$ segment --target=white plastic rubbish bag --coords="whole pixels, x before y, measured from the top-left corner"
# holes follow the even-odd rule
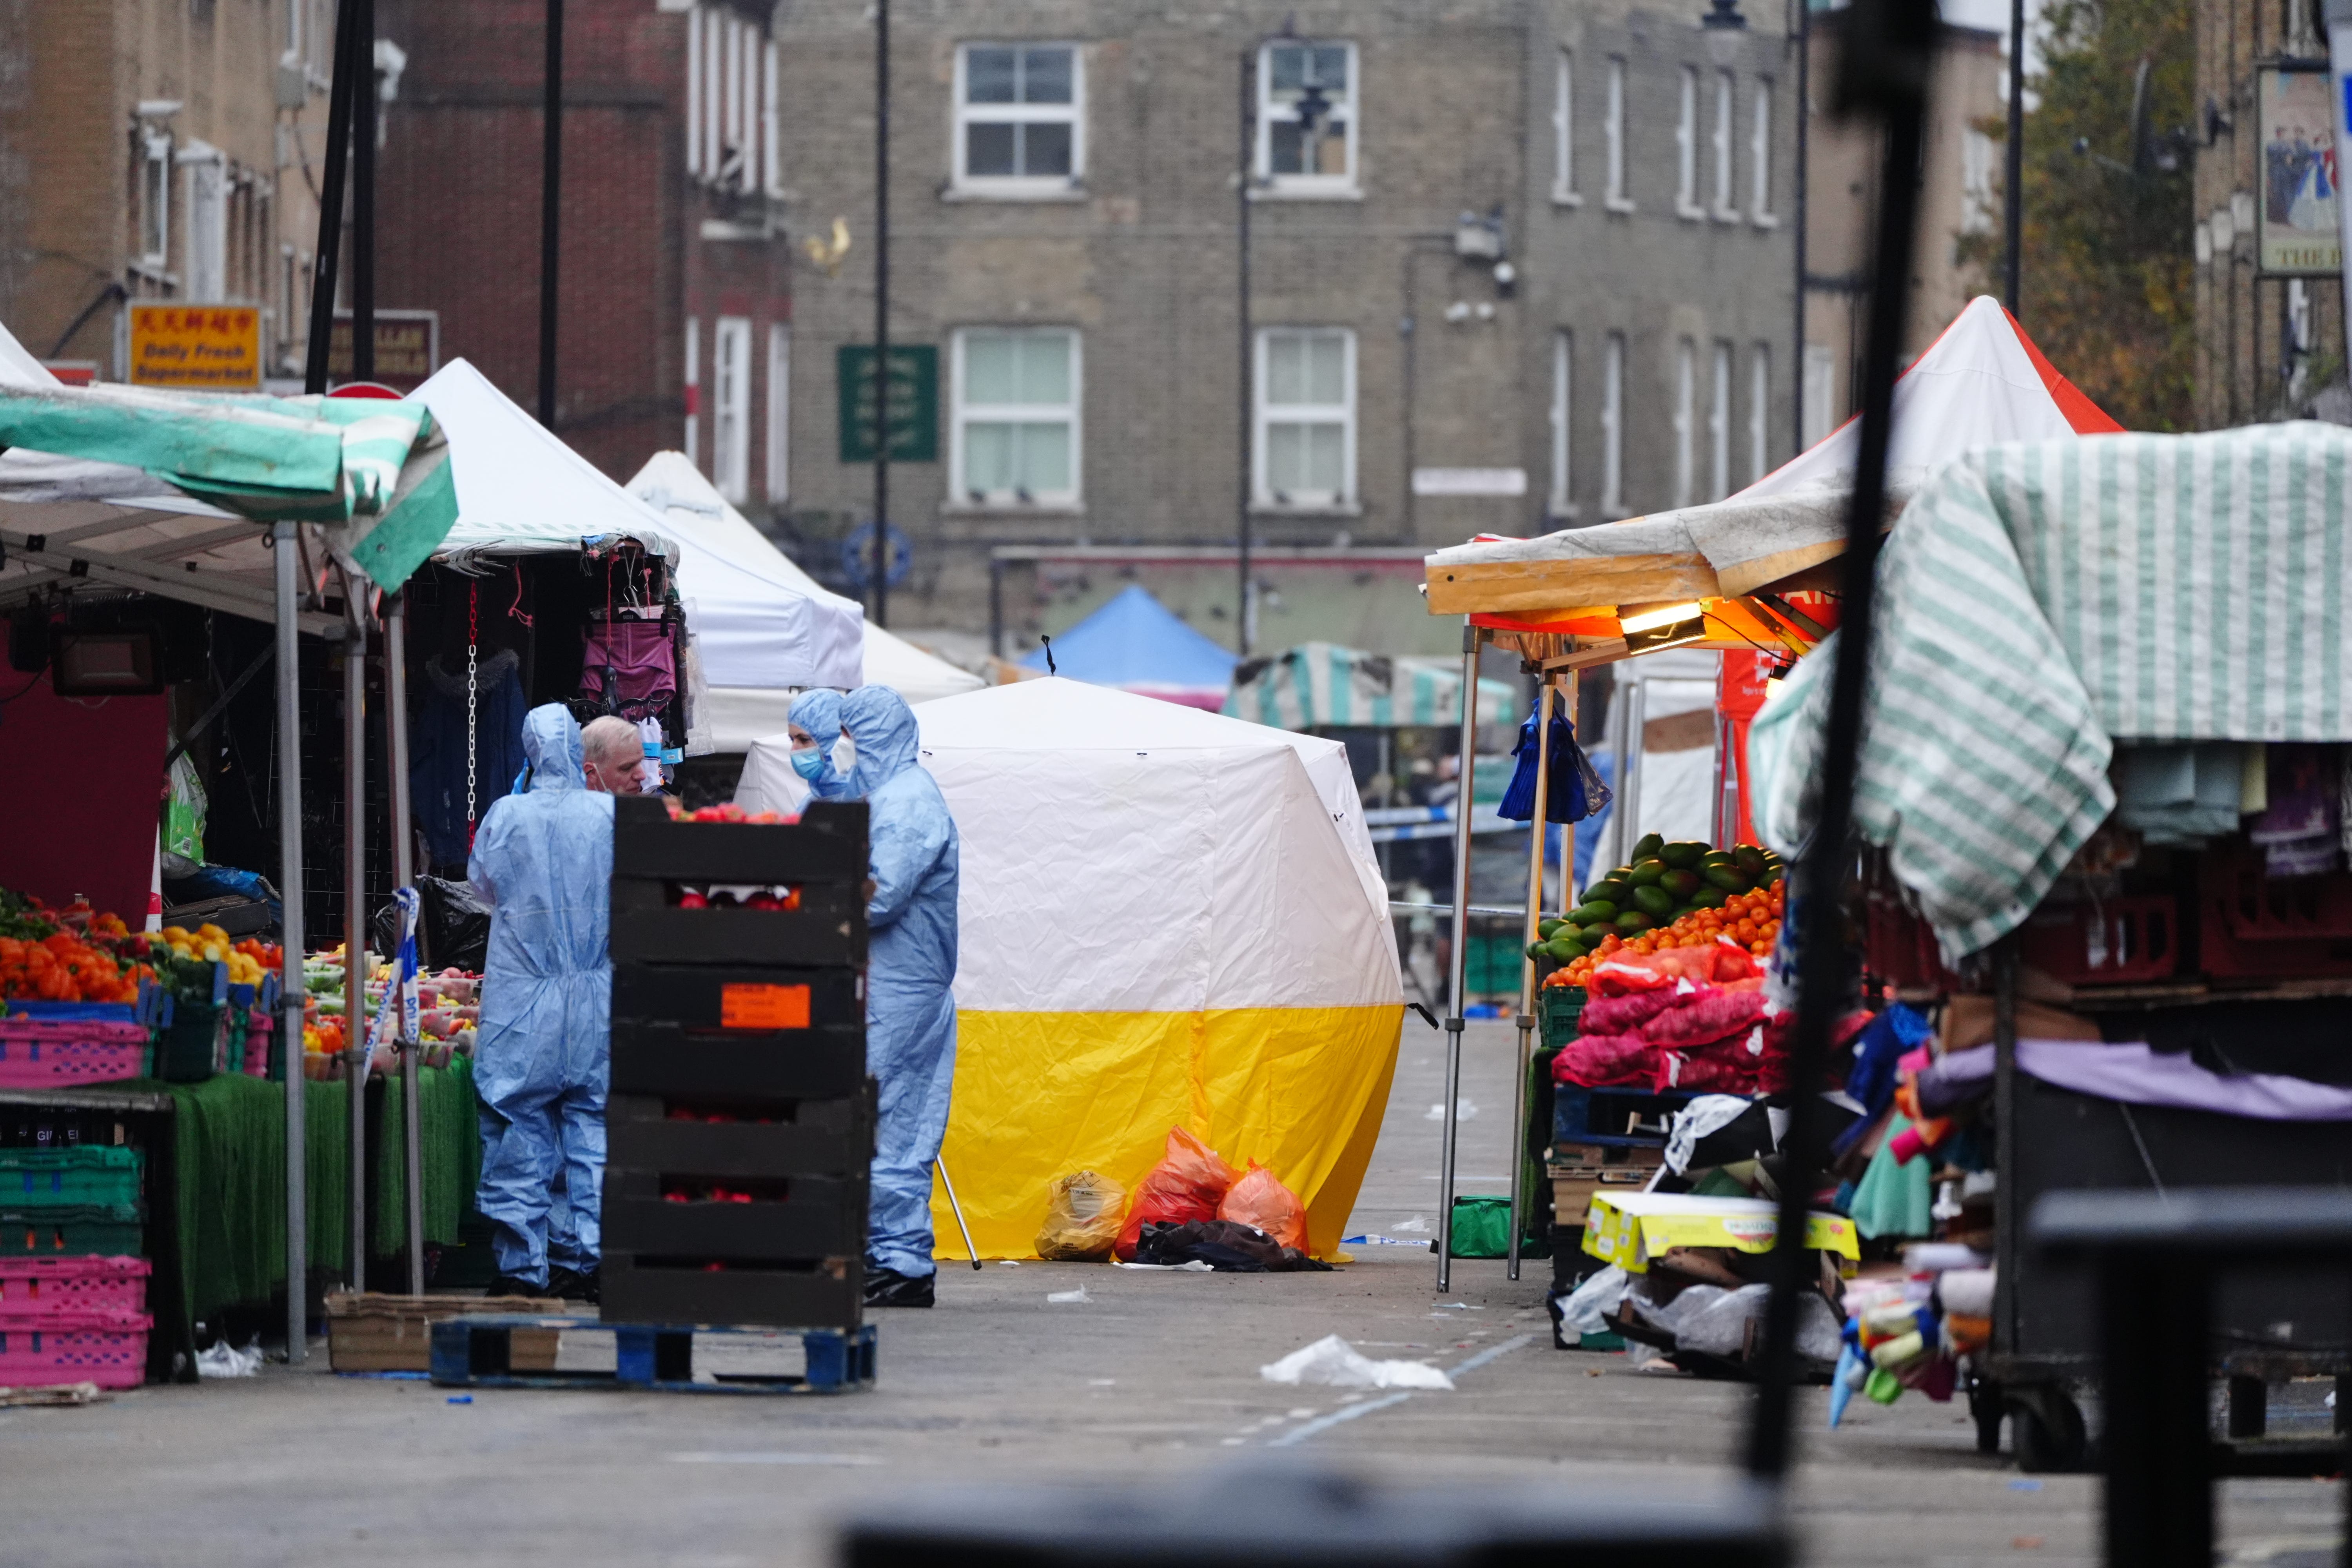
[[[1632,1279],[1623,1268],[1612,1265],[1584,1280],[1560,1303],[1562,1329],[1582,1335],[1614,1331],[1607,1317],[1624,1298]]]
[[[1419,1363],[1399,1360],[1373,1361],[1361,1355],[1343,1338],[1332,1334],[1259,1369],[1265,1381],[1286,1384],[1318,1384],[1347,1388],[1385,1388],[1453,1390],[1454,1384],[1445,1371]]]
[[[201,1378],[254,1377],[264,1356],[257,1342],[243,1350],[236,1349],[223,1340],[197,1353],[197,1369]]]

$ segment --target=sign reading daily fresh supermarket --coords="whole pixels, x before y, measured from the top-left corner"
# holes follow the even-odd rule
[[[137,384],[197,391],[257,390],[261,384],[260,311],[253,306],[200,306],[179,303],[137,303],[131,306],[129,380]]]

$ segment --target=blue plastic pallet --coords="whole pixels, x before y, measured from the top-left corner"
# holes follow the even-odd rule
[[[432,1326],[430,1381],[442,1386],[583,1389],[606,1388],[697,1394],[836,1394],[873,1385],[877,1373],[877,1332],[871,1323],[854,1330],[780,1331],[772,1328],[704,1324],[656,1325],[604,1323],[597,1319],[486,1314],[442,1320]],[[692,1339],[697,1335],[762,1339],[796,1334],[804,1349],[804,1371],[797,1375],[731,1375],[715,1383],[692,1380]],[[614,1339],[615,1366],[612,1373],[513,1369],[511,1363],[515,1331],[609,1331]]]

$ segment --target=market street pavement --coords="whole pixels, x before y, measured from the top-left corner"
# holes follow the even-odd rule
[[[1451,1296],[1434,1295],[1434,1258],[1414,1247],[1360,1246],[1354,1266],[1328,1274],[1255,1277],[1136,1273],[1076,1264],[943,1269],[938,1310],[880,1314],[880,1386],[837,1399],[481,1390],[467,1405],[424,1383],[337,1377],[313,1364],[243,1380],[142,1390],[87,1409],[0,1411],[0,1554],[9,1564],[445,1565],[686,1568],[824,1564],[840,1513],[945,1479],[1102,1483],[1310,1458],[1404,1482],[1529,1480],[1593,1488],[1612,1502],[1628,1488],[1703,1489],[1730,1476],[1748,1403],[1744,1388],[1637,1369],[1629,1356],[1554,1351],[1542,1305],[1549,1266],[1532,1262],[1515,1284],[1499,1263],[1457,1263]],[[2003,1459],[1978,1457],[1962,1408],[1909,1396],[1889,1409],[1859,1403],[1843,1431],[1824,1435],[1820,1392],[1804,1395],[1800,1516],[1813,1564],[2091,1564],[2096,1561],[2096,1484],[2087,1478],[2021,1478]],[[1396,1087],[1354,1229],[1394,1235],[1434,1219],[1443,1038],[1410,1018]],[[2295,1568],[2320,1563],[2342,1510],[2337,1482],[2231,1481],[2223,1508],[2233,1563]],[[1456,1393],[1424,1393],[1348,1416],[1378,1398],[1263,1382],[1260,1364],[1335,1331],[1375,1355],[1465,1366]],[[1466,1191],[1501,1191],[1507,1146],[1511,1029],[1478,1024],[1468,1034],[1461,1168]],[[1048,1304],[1046,1295],[1084,1285],[1085,1304]]]

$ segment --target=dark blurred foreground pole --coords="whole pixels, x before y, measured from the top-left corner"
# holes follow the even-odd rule
[[[557,342],[559,318],[560,218],[562,200],[562,172],[563,67],[563,0],[546,0],[543,41],[542,180],[537,408],[539,422],[551,431],[557,417]]]
[[[327,389],[329,355],[338,280],[354,90],[361,69],[358,43],[358,0],[341,0],[338,6],[326,147],[322,171],[319,225],[313,263],[305,380],[306,394],[323,394]]]
[[[1747,1468],[1758,1479],[1778,1482],[1789,1469],[1797,1315],[1810,1265],[1804,1240],[1821,1140],[1818,1089],[1843,991],[1844,954],[1839,896],[1846,870],[1871,637],[1874,561],[1884,508],[1894,384],[1906,326],[1916,226],[1921,149],[1937,19],[1936,0],[1858,0],[1848,14],[1836,87],[1838,112],[1877,119],[1885,135],[1863,379],[1859,451],[1840,578],[1840,620],[1823,754],[1821,814],[1797,867],[1796,910],[1801,987],[1790,1062],[1794,1096],[1783,1152],[1778,1239],[1768,1266],[1769,1285]]]

